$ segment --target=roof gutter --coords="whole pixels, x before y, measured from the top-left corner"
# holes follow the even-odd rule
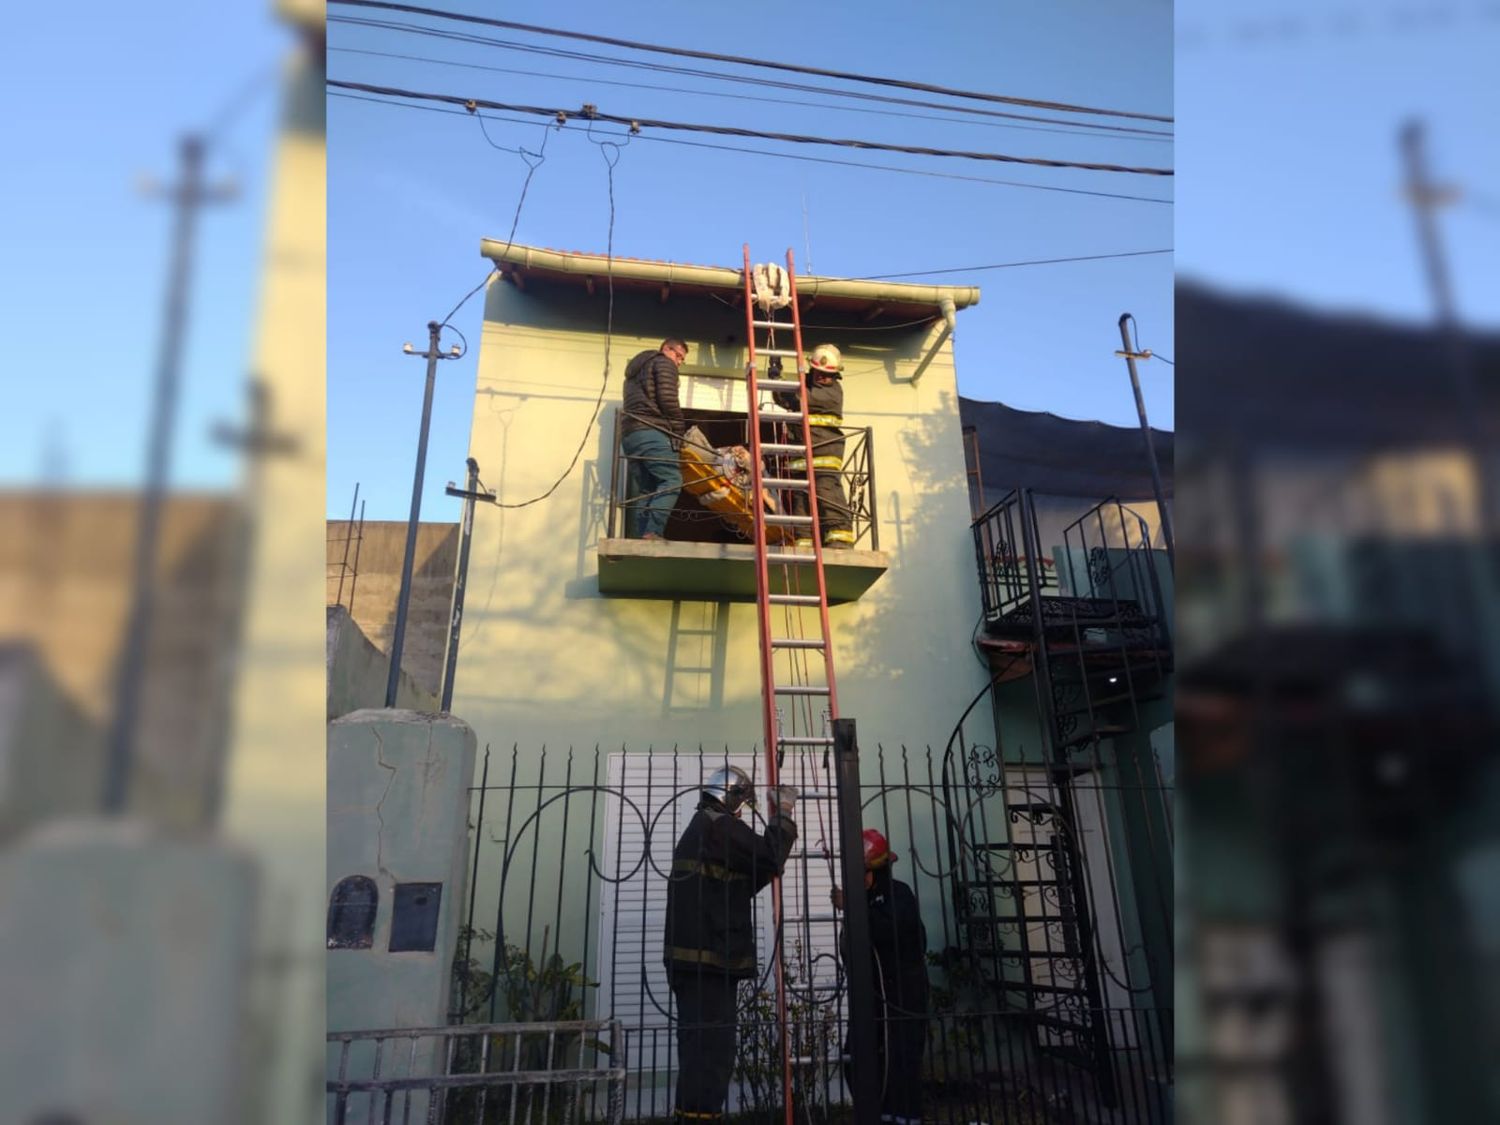
[[[610,272],[618,278],[656,282],[667,285],[683,284],[742,291],[744,286],[742,270],[620,258],[610,259],[602,255],[562,252],[505,243],[491,238],[481,240],[481,255],[498,264],[595,278]],[[944,340],[953,329],[955,310],[978,304],[981,292],[977,287],[930,286],[807,276],[797,277],[798,290],[807,295],[822,295],[882,302],[895,302],[930,305],[941,310],[947,324]]]
[[[956,305],[954,301],[945,298],[939,303],[944,322],[944,326],[927,350],[926,354],[908,381],[915,385],[955,330],[956,324]]]

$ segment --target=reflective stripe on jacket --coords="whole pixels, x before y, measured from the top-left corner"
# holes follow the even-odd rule
[[[720,972],[736,978],[750,978],[756,974],[756,950],[751,899],[781,871],[797,837],[796,824],[788,818],[774,815],[761,835],[713,802],[703,801],[676,844],[668,885],[663,963],[670,969]]]

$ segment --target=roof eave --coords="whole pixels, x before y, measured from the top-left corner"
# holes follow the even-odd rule
[[[672,285],[691,285],[740,292],[744,285],[741,269],[660,262],[551,250],[505,243],[494,239],[481,239],[481,255],[501,265],[583,277],[598,277],[611,272],[614,277]],[[922,305],[940,308],[949,301],[955,310],[977,305],[981,296],[978,286],[933,286],[806,276],[797,278],[798,290],[806,296],[840,297],[866,301]]]

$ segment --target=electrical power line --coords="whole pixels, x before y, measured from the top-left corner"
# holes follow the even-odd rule
[[[667,144],[779,159],[966,182],[1129,201],[1171,205],[1173,200],[1165,198],[1025,182],[922,169],[909,168],[796,153],[787,153],[669,137],[642,136],[634,140],[657,144]],[[452,109],[442,106],[405,102],[336,91],[330,91],[330,97],[363,102],[374,105],[464,117],[473,116],[464,109]],[[483,120],[521,125],[533,125],[531,120],[491,116]]]
[[[731,126],[710,125],[631,117],[586,110],[572,110],[512,104],[439,93],[412,91],[394,87],[327,79],[328,88],[360,91],[381,96],[450,104],[477,110],[481,108],[559,118],[560,122],[572,116],[582,116],[589,120],[629,126],[633,132],[646,128],[693,132],[804,144],[894,152],[916,155],[1139,175],[1173,176],[1172,169],[1065,160],[1050,158],[891,144],[883,142],[760,131]]]
[[[331,15],[327,22],[413,34],[446,41],[513,51],[551,58],[644,71],[655,74],[670,74],[726,83],[851,99],[863,102],[940,110],[974,117],[1060,125],[1084,135],[1083,130],[1102,131],[1123,136],[1139,136],[1163,139],[1172,137],[1170,131],[1019,113],[827,87],[749,75],[726,74],[710,70],[637,60],[500,39],[472,33],[451,31],[396,21]]]
[[[1071,127],[1062,128],[962,117],[955,117],[783,98],[603,79],[592,76],[556,74],[394,52],[344,47],[328,47],[329,52],[378,57],[558,81],[586,81],[595,85],[686,94],[696,97],[707,97],[911,119],[1039,132],[1068,136],[1172,143],[1171,134],[1152,130],[1131,130],[1124,133],[1108,133],[1068,123]],[[1024,115],[1006,115],[1017,119]]]
[[[795,64],[681,48],[538,26],[381,0],[330,0],[334,4],[401,12],[562,38],[598,43],[635,50],[735,64],[919,91],[953,97],[1067,112],[1165,122],[1172,122],[1172,117],[965,90],[918,82],[799,65]]]
[[[932,276],[959,273],[978,272],[1041,265],[1139,257],[1173,253],[1173,248],[1120,252],[1007,262],[976,266],[862,276],[837,280],[883,280],[919,276]]]

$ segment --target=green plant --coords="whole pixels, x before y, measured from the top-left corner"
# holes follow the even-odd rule
[[[494,943],[494,932],[463,927],[452,973],[453,1014],[457,1023],[535,1023],[541,1025],[536,1032],[494,1033],[460,1041],[450,1073],[529,1072],[582,1068],[585,1047],[609,1055],[613,1046],[575,1031],[547,1031],[545,1025],[583,1019],[586,990],[597,987],[579,962],[568,962],[554,949],[549,956],[550,927],[544,929],[539,959],[534,962],[527,951],[506,942],[500,952],[498,972],[491,972],[470,955],[474,943]],[[550,1097],[541,1097],[539,1085],[494,1088],[484,1100],[483,1122],[508,1120],[513,1100],[520,1117],[522,1100],[529,1115],[540,1098],[547,1107],[545,1121],[573,1120],[577,1093],[571,1088],[555,1090]],[[448,1120],[455,1125],[481,1125],[477,1097],[467,1094],[450,1099]]]
[[[836,1006],[830,1001],[820,1001],[801,979],[797,968],[803,963],[801,942],[795,943],[783,969],[787,998],[787,1027],[792,1058],[800,1060],[793,1070],[793,1100],[798,1106],[828,1108],[830,1088],[838,1081],[837,1063],[820,1061],[839,1058],[843,1045]],[[780,1120],[783,1103],[783,1081],[780,1026],[778,1021],[774,977],[741,982],[739,1028],[734,1078],[740,1085],[742,1112],[753,1117]]]
[[[939,1083],[971,1080],[985,1052],[985,1001],[991,993],[985,980],[970,958],[956,947],[927,953],[930,980],[928,1042],[926,1069],[928,1078]]]

